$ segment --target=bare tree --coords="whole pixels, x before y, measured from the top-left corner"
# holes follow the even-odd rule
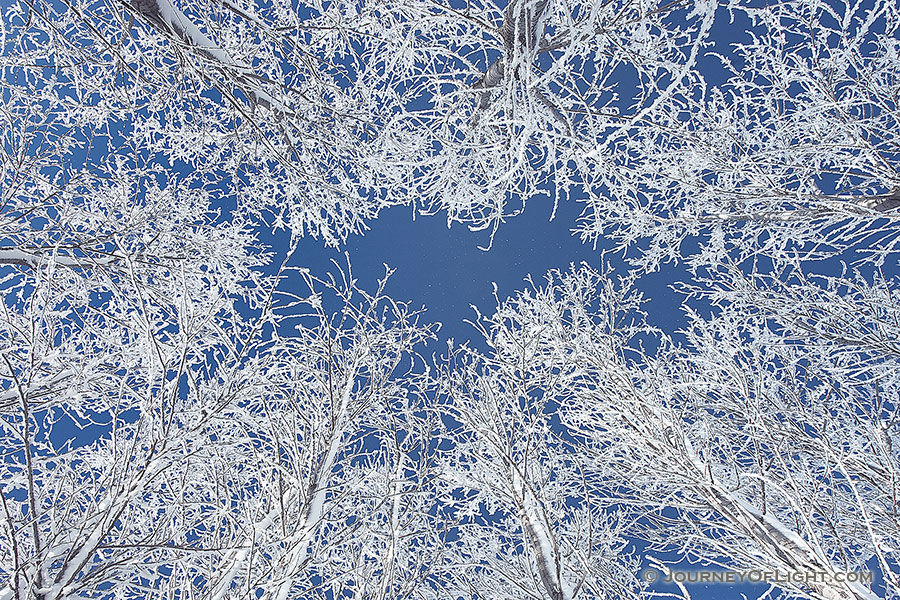
[[[272,297],[286,273],[268,264],[272,256],[258,243],[245,211],[223,209],[203,172],[187,171],[168,178],[159,153],[110,135],[108,120],[95,124],[77,105],[67,114],[71,127],[60,127],[59,97],[29,95],[21,87],[4,96],[0,276],[5,301],[0,316],[0,437],[4,451],[0,472],[0,598],[140,597],[188,593],[241,598],[264,585],[272,597],[325,594],[332,586],[382,598],[407,597],[440,574],[440,527],[431,521],[434,417],[420,402],[418,388],[426,385],[412,351],[431,331],[415,324],[416,315],[383,294],[365,295],[351,282],[318,281],[307,274],[290,273],[309,288],[306,298]],[[294,579],[310,581],[333,576],[314,591],[290,591]],[[294,335],[284,331],[302,306],[312,307]],[[394,370],[408,376],[405,389],[394,381]]]
[[[516,211],[508,207],[551,189],[562,199],[594,185],[593,164],[582,170],[578,157],[602,143],[622,144],[633,121],[695,79],[693,68],[716,7],[712,3],[689,8],[687,2],[561,2],[518,0],[500,6],[478,1],[461,8],[428,0],[406,2],[330,3],[306,7],[284,0],[261,4],[215,0],[187,6],[175,0],[22,2],[5,13],[4,85],[25,97],[40,98],[52,123],[77,123],[78,117],[109,128],[115,145],[122,138],[168,170],[170,180],[187,171],[206,171],[213,187],[251,214],[300,235],[314,234],[335,245],[387,207],[404,203],[424,212],[446,211],[448,219],[491,228]]]
[[[252,66],[237,62],[199,29],[187,15],[179,10],[171,0],[138,0],[130,4],[125,2],[125,6],[151,25],[159,32],[186,51],[194,54],[199,58],[212,62],[217,68],[221,70],[237,85],[239,90],[255,104],[259,104],[269,109],[281,112],[288,110],[285,106],[271,97],[263,88],[264,78],[256,74]],[[238,8],[230,2],[225,2],[224,6],[245,20],[251,23],[259,23],[257,19]]]
[[[697,68],[719,9],[715,3],[530,0],[457,6],[428,0],[322,4],[89,0],[38,3],[22,0],[1,15],[0,286],[5,298],[0,319],[0,518],[0,598],[199,596],[214,598],[513,598],[640,597],[628,541],[639,537],[655,550],[734,569],[753,567],[827,575],[823,581],[784,585],[785,595],[814,598],[872,598],[871,588],[832,576],[877,565],[889,596],[898,594],[897,292],[892,278],[866,275],[815,278],[807,260],[863,248],[881,263],[896,252],[897,7],[886,0],[867,5],[796,0],[762,8],[728,6],[755,34],[723,58],[728,80],[707,86]],[[698,279],[688,291],[707,302],[678,338],[642,325],[639,300],[588,269],[552,275],[548,287],[525,291],[476,324],[489,350],[453,349],[438,393],[419,352],[435,331],[379,287],[368,295],[351,279],[320,279],[305,271],[271,268],[269,250],[255,240],[261,226],[338,243],[388,206],[404,204],[482,228],[494,227],[541,193],[560,201],[586,194],[585,240],[612,234],[622,249],[650,240],[637,262],[647,269],[681,256],[691,236],[709,236],[693,259]],[[760,254],[772,260],[771,272],[746,265]],[[305,290],[281,295],[286,280]]]
[[[134,265],[126,255],[115,268],[89,264],[58,264],[50,252],[37,263],[15,270],[4,266],[1,282],[8,299],[0,323],[2,344],[0,428],[4,450],[2,469],[3,526],[0,553],[3,574],[0,595],[5,598],[61,598],[119,594],[156,587],[174,557],[204,550],[190,547],[195,514],[193,503],[196,470],[190,465],[203,443],[203,419],[226,405],[244,388],[228,367],[255,337],[254,330],[234,309],[241,299],[209,278],[202,278],[187,259],[181,267]],[[257,290],[242,297],[252,308],[260,299]]]
[[[543,39],[545,21],[549,0],[538,0],[534,2],[523,0],[512,0],[506,7],[500,33],[503,43],[503,55],[488,66],[482,77],[472,88],[489,90],[495,87],[501,82],[507,64],[515,79],[521,79],[520,70],[531,68],[537,52],[547,50],[548,44],[538,47],[538,41]],[[570,132],[568,124],[555,105],[538,89],[534,89],[533,93],[538,100],[551,111],[554,117]],[[481,112],[491,105],[491,92],[487,91],[482,93],[478,103],[478,108]]]
[[[597,189],[602,174],[593,163],[580,159],[598,147],[623,148],[633,135],[633,126],[684,86],[694,85],[696,60],[713,20],[715,4],[609,2],[603,3],[520,1],[498,6],[469,2],[464,10],[411,2],[400,32],[372,50],[374,56],[390,53],[395,58],[378,64],[378,72],[369,71],[375,89],[391,94],[380,104],[388,109],[371,164],[381,164],[380,180],[389,189],[415,188],[416,199],[426,212],[446,211],[449,221],[463,221],[475,228],[496,228],[504,219],[517,213],[530,197],[550,194],[559,203]]]
[[[453,351],[441,379],[452,416],[460,424],[455,436],[456,444],[447,462],[450,491],[447,501],[453,508],[461,541],[457,550],[461,563],[451,595],[476,598],[543,598],[551,600],[582,598],[643,598],[642,584],[637,579],[638,562],[629,550],[627,513],[615,510],[606,496],[598,495],[593,481],[604,474],[596,470],[572,431],[559,422],[559,397],[568,395],[581,376],[580,366],[565,355],[543,350],[541,341],[552,334],[517,311],[531,309],[523,302],[498,305],[497,313],[475,323],[490,351],[487,355],[465,346]]]
[[[168,165],[170,178],[185,171],[206,171],[214,186],[255,218],[336,244],[390,206],[404,204],[479,228],[495,228],[531,197],[550,195],[555,203],[579,198],[588,204],[578,230],[587,242],[613,235],[624,248],[648,240],[645,267],[681,257],[684,241],[724,230],[739,248],[775,253],[796,242],[824,252],[852,246],[894,251],[893,226],[878,218],[893,219],[899,186],[892,133],[896,128],[896,8],[890,0],[850,3],[798,0],[762,7],[734,3],[719,8],[714,2],[518,0],[506,3],[470,2],[463,6],[432,1],[336,3],[300,8],[285,0],[259,5],[229,0],[186,6],[174,0],[64,2],[16,3],[5,13],[4,86],[43,104],[46,118],[63,128],[79,119],[105,124],[155,162]],[[753,33],[734,47],[711,46],[710,33],[723,16]],[[698,66],[707,50],[720,57],[727,81],[720,83]]]
[[[815,574],[810,583],[780,583],[783,592],[795,598],[876,598],[865,583],[841,580],[844,572],[867,572],[873,560],[879,565],[890,597],[897,593],[898,566],[891,555],[900,535],[894,506],[898,471],[896,403],[897,372],[894,357],[870,356],[868,369],[858,363],[869,349],[841,347],[841,352],[828,351],[827,341],[812,334],[799,343],[767,324],[766,314],[725,305],[709,320],[692,313],[683,348],[662,335],[653,354],[642,350],[638,340],[651,341],[636,312],[637,301],[585,268],[566,274],[551,274],[547,287],[528,290],[500,306],[492,323],[505,323],[503,345],[491,344],[498,356],[506,348],[518,348],[530,358],[511,365],[546,364],[560,381],[528,391],[529,397],[542,399],[542,410],[534,413],[549,421],[554,414],[578,446],[579,462],[595,474],[587,480],[594,497],[617,507],[632,507],[638,517],[629,533],[652,543],[647,552],[663,557],[675,551],[686,559],[729,568]],[[889,328],[897,302],[880,305],[878,322]],[[842,296],[848,315],[854,315],[859,295]]]
[[[440,428],[438,416],[422,401],[430,381],[420,373],[421,359],[415,355],[416,347],[431,336],[431,329],[418,326],[416,313],[384,296],[382,286],[371,296],[357,289],[352,279],[318,280],[307,273],[298,272],[310,295],[289,297],[291,320],[298,323],[297,332],[278,334],[266,351],[241,371],[251,391],[210,424],[209,433],[225,474],[240,475],[240,479],[217,483],[217,505],[241,527],[207,529],[200,534],[199,546],[231,548],[171,582],[172,589],[192,589],[215,597],[254,598],[328,598],[344,596],[379,598],[423,597],[441,575],[443,544],[435,507],[432,443]]]
[[[259,343],[260,323],[244,318],[240,309],[263,314],[274,280],[258,271],[269,260],[256,246],[250,227],[241,219],[225,220],[210,204],[210,195],[189,176],[174,182],[161,181],[159,167],[129,140],[111,139],[107,122],[93,120],[76,104],[62,115],[56,89],[29,94],[12,81],[2,100],[3,137],[0,284],[5,299],[0,320],[0,433],[3,447],[0,597],[22,599],[144,594],[160,585],[175,557],[205,552],[189,545],[197,523],[194,456],[203,446],[203,422],[243,390],[232,369],[249,346]]]
[[[5,276],[5,287],[23,299],[6,308],[2,331],[3,412],[0,427],[5,455],[2,467],[1,598],[137,597],[189,593],[213,597],[313,598],[350,593],[379,598],[421,597],[443,575],[444,547],[436,506],[434,448],[441,422],[422,400],[429,383],[414,349],[432,333],[416,324],[416,314],[386,297],[381,287],[373,296],[359,291],[353,280],[318,280],[303,272],[283,272],[280,277],[300,277],[310,294],[272,298],[273,279],[268,294],[241,310],[209,279],[204,290],[176,270],[172,280],[189,295],[155,296],[165,290],[163,277],[133,289],[109,288],[103,300],[89,294],[76,306],[77,293],[62,298],[51,257],[46,265]],[[86,278],[95,272],[81,267],[73,272]],[[80,351],[77,365],[66,365]]]
[[[672,96],[637,127],[626,154],[601,146],[588,157],[604,172],[603,193],[591,198],[579,232],[586,241],[614,235],[624,248],[644,239],[648,248],[641,259],[648,267],[696,253],[694,260],[713,266],[727,255],[739,261],[757,253],[773,257],[797,251],[812,257],[832,256],[850,248],[860,250],[880,261],[897,250],[896,223],[900,179],[895,135],[898,116],[896,84],[900,67],[897,55],[898,16],[896,2],[884,1],[859,3],[798,0],[761,7],[731,5],[732,29],[748,31],[732,48],[714,46],[724,83],[696,85]],[[702,252],[685,252],[698,236],[702,242]]]

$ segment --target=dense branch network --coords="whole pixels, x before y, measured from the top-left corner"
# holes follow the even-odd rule
[[[503,43],[503,54],[489,65],[480,79],[471,87],[478,90],[487,90],[480,94],[478,102],[478,112],[490,108],[492,95],[490,91],[501,83],[505,73],[510,73],[514,81],[520,81],[527,76],[525,72],[531,68],[536,55],[541,49],[547,10],[551,0],[510,0],[505,10],[500,32]],[[549,110],[557,121],[571,134],[571,128],[554,103],[549,100],[538,88],[531,88],[531,92],[538,101]]]
[[[858,274],[815,278],[801,244],[868,250],[893,261],[897,251],[897,6],[892,0],[847,4],[840,24],[816,0],[794,0],[760,8],[731,6],[758,36],[735,51],[749,68],[712,87],[697,69],[717,8],[715,3],[509,1],[499,30],[485,26],[496,7],[472,0],[470,13],[428,1],[330,2],[317,9],[282,0],[259,4],[264,19],[222,0],[209,15],[173,0],[118,2],[149,27],[134,33],[105,0],[65,5],[24,1],[4,11],[0,124],[0,447],[0,600],[175,597],[292,599],[340,598],[642,599],[653,593],[635,578],[643,559],[629,550],[639,538],[648,554],[740,568],[836,573],[878,567],[884,584],[833,582],[783,588],[785,595],[822,600],[900,595],[898,492],[900,477],[900,298],[895,281],[866,256]],[[385,280],[364,292],[348,268],[324,279],[285,265],[296,256],[264,244],[272,226],[337,242],[392,203],[416,203],[480,227],[506,218],[507,202],[549,192],[558,201],[587,201],[583,234],[596,241],[615,223],[620,241],[648,265],[685,258],[688,237],[710,236],[684,289],[687,327],[676,335],[659,333],[634,292],[640,274],[574,269],[513,296],[475,324],[485,344],[456,346],[443,358],[421,356],[438,328],[420,324],[419,313],[385,295]],[[534,98],[579,137],[556,135],[523,96]],[[490,123],[473,127],[471,113],[457,109],[476,94],[476,118],[493,108]],[[499,33],[502,55],[485,61],[485,32]],[[544,43],[545,24],[551,17],[571,27]],[[538,56],[564,47],[538,79]],[[312,90],[279,101],[288,81]],[[220,20],[234,29],[216,37]]]
[[[217,45],[192,22],[189,17],[177,8],[172,0],[133,0],[128,6],[158,31],[180,43],[183,48],[214,64],[219,69],[227,73],[246,92],[253,102],[271,110],[286,112],[287,108],[280,102],[269,95],[260,84],[260,78],[250,66],[234,60],[227,52]]]

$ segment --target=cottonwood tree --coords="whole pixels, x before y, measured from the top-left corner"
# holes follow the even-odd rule
[[[55,120],[62,116],[31,95],[12,88],[0,108],[3,141],[0,264],[4,291],[8,300],[4,317],[8,356],[16,355],[16,373],[30,403],[44,396],[77,395],[76,378],[86,385],[85,370],[127,367],[137,361],[124,355],[130,345],[145,352],[185,309],[185,323],[225,310],[234,315],[234,298],[244,298],[253,305],[262,299],[267,283],[253,269],[269,260],[256,243],[251,226],[237,214],[226,219],[221,208],[212,206],[216,199],[202,184],[202,174],[189,174],[169,182],[162,167],[139,148],[115,138],[107,122],[94,126],[71,113],[68,128]],[[12,385],[4,394],[0,407],[16,406],[20,400]],[[17,371],[27,364],[28,373]]]
[[[647,248],[640,259],[646,267],[696,253],[696,261],[714,265],[726,256],[739,262],[757,252],[774,258],[797,250],[815,258],[858,249],[881,261],[897,250],[896,221],[900,204],[897,143],[900,18],[896,2],[877,0],[863,2],[799,0],[760,6],[730,3],[731,32],[747,29],[742,37],[728,36],[730,47],[712,46],[702,70],[708,78],[691,88],[682,88],[643,121],[622,151],[599,146],[593,153],[594,168],[604,171],[603,193],[592,196],[579,232],[585,240],[613,235],[624,248],[645,239]],[[701,253],[689,250],[698,236],[703,244]]]
[[[415,347],[431,335],[406,308],[346,284],[303,277],[310,295],[289,300],[284,309],[309,311],[295,335],[270,300],[278,281],[259,274],[266,261],[253,239],[259,221],[336,243],[391,204],[409,204],[481,227],[496,226],[522,201],[545,192],[560,200],[587,193],[586,240],[612,232],[625,247],[650,238],[643,266],[677,256],[688,235],[710,234],[699,263],[740,262],[760,250],[784,270],[796,245],[823,253],[863,247],[880,259],[894,252],[896,84],[896,7],[792,2],[761,9],[729,7],[757,33],[723,61],[730,80],[707,87],[696,69],[716,15],[715,3],[537,2],[438,4],[433,2],[205,4],[142,2],[13,3],[2,17],[2,182],[0,284],[5,294],[0,367],[3,448],[2,597],[197,595],[220,597],[442,596],[549,597],[638,594],[627,559],[611,559],[628,535],[643,537],[657,549],[724,565],[832,572],[877,564],[892,595],[897,589],[896,468],[894,282],[842,278],[814,280],[802,265],[773,277],[737,269],[711,277],[714,317],[692,316],[684,348],[661,335],[654,355],[637,344],[647,332],[621,320],[636,303],[585,270],[505,303],[482,327],[494,354],[462,350],[443,378],[458,429],[448,443],[432,410]],[[821,598],[870,597],[866,587],[825,583],[785,591]],[[633,524],[628,506],[647,516]]]
[[[138,257],[116,256],[117,266],[92,264],[82,256],[65,256],[57,263],[52,248],[28,266],[4,267],[1,279],[5,299],[0,331],[2,342],[0,429],[4,451],[2,470],[3,523],[0,546],[0,594],[5,598],[58,598],[122,593],[125,589],[141,595],[161,577],[174,555],[193,551],[180,544],[196,524],[185,517],[193,484],[185,466],[203,437],[198,415],[203,405],[210,415],[242,387],[228,371],[227,362],[242,351],[254,331],[235,311],[236,292],[205,276],[188,257],[180,264],[139,264]],[[258,304],[258,289],[243,296],[251,306]],[[210,386],[210,380],[220,380],[221,387]]]
[[[440,424],[418,395],[429,384],[413,351],[432,331],[416,324],[416,314],[386,297],[380,287],[373,296],[360,292],[353,281],[320,281],[304,273],[281,274],[306,278],[308,296],[276,299],[248,294],[241,308],[210,279],[205,289],[175,268],[170,289],[180,287],[184,295],[156,297],[146,288],[166,290],[162,268],[145,287],[108,286],[104,296],[86,294],[82,305],[55,270],[92,278],[90,268],[55,265],[51,255],[45,264],[5,276],[4,282],[15,298],[5,308],[3,356],[2,469],[3,526],[0,535],[0,595],[4,598],[143,597],[149,593],[175,596],[309,598],[351,593],[380,598],[401,598],[437,590],[445,553],[434,507],[434,453]],[[58,365],[82,355],[68,375]],[[295,320],[296,332],[291,333],[280,312]]]
[[[203,435],[195,416],[203,404],[209,413],[242,387],[229,370],[258,335],[259,326],[242,317],[241,309],[260,314],[274,282],[257,270],[269,260],[256,246],[250,227],[239,217],[227,221],[211,204],[211,196],[190,177],[169,183],[143,150],[115,137],[108,122],[94,123],[74,104],[70,113],[40,95],[25,93],[28,81],[13,79],[4,91],[0,279],[4,300],[0,329],[0,434],[4,451],[2,466],[3,527],[0,548],[0,594],[5,598],[52,598],[127,593],[143,595],[158,582],[175,555],[192,551],[179,543],[194,526],[185,500],[194,484],[185,467]],[[220,377],[221,389],[209,386]]]
[[[593,165],[578,159],[600,142],[614,147],[630,137],[629,126],[697,77],[692,72],[714,13],[715,3],[614,1],[608,3],[516,0],[510,3],[363,2],[289,3],[209,2],[187,6],[175,0],[64,0],[44,3],[16,2],[4,14],[3,84],[30,98],[58,123],[108,123],[113,138],[129,140],[176,178],[186,171],[208,173],[208,183],[255,216],[267,215],[269,224],[334,243],[363,228],[382,208],[403,203],[427,212],[439,211],[476,227],[495,226],[528,197],[550,193],[561,199],[597,185]]]
[[[746,3],[604,2],[521,0],[506,3],[336,2],[319,4],[222,2],[185,6],[176,0],[15,3],[4,14],[3,84],[34,103],[63,128],[79,122],[106,123],[115,141],[128,140],[175,178],[188,171],[207,173],[206,185],[272,225],[338,243],[389,206],[404,204],[479,227],[495,227],[531,197],[549,195],[557,202],[580,198],[588,204],[578,231],[587,242],[613,235],[624,249],[645,241],[645,267],[678,258],[693,236],[711,236],[709,262],[724,251],[714,245],[720,230],[743,257],[757,248],[775,254],[799,242],[823,253],[863,245],[883,254],[896,247],[892,224],[898,180],[892,132],[896,130],[897,13],[890,0],[856,3],[798,0],[759,8]],[[712,44],[714,27],[752,32],[733,47]]]
[[[5,598],[54,598],[127,593],[143,595],[158,582],[175,555],[193,551],[179,543],[189,537],[193,481],[186,467],[203,434],[196,415],[204,408],[210,414],[242,387],[229,370],[258,334],[239,309],[260,313],[273,282],[257,270],[269,260],[256,249],[252,231],[241,219],[221,220],[204,189],[191,186],[189,178],[169,184],[139,150],[124,144],[119,153],[103,153],[115,144],[105,123],[95,127],[72,114],[69,128],[58,122],[56,110],[17,89],[7,89],[3,106],[3,186],[0,279],[4,300],[0,329],[0,434],[4,450],[0,595]],[[209,385],[218,378],[221,388]]]
[[[127,163],[131,149],[155,165],[170,183],[187,176],[253,216],[268,215],[276,227],[289,227],[299,235],[312,233],[332,242],[360,228],[363,221],[376,215],[383,202],[365,202],[355,187],[360,178],[354,169],[365,107],[351,104],[352,93],[339,84],[348,68],[339,58],[348,49],[330,15],[303,25],[303,14],[289,2],[272,5],[259,14],[250,6],[216,2],[188,7],[171,2],[101,2],[15,3],[5,11],[2,60],[4,87],[20,98],[26,98],[40,111],[41,119],[61,133],[91,127],[105,132],[110,142],[95,151],[112,153]],[[106,174],[115,176],[117,165],[112,160]]]
[[[414,411],[415,377],[405,395],[391,379],[392,369],[413,369],[409,350],[429,334],[404,307],[390,303],[383,293],[364,297],[350,281],[342,286],[307,278],[313,323],[303,322],[294,337],[282,329],[293,308],[274,309],[272,293],[280,281],[251,225],[236,207],[229,211],[201,172],[187,171],[170,178],[159,154],[116,135],[108,120],[94,123],[75,107],[70,114],[17,88],[3,98],[3,186],[0,285],[5,298],[0,326],[0,432],[3,447],[0,543],[0,598],[144,597],[149,593],[242,597],[250,583],[268,582],[271,596],[287,595],[286,582],[340,572],[339,580],[321,585],[352,586],[373,597],[404,597],[434,575],[441,546],[430,538],[441,530],[429,522],[431,413]],[[321,548],[324,534],[334,534],[333,547]],[[260,496],[271,483],[282,495]],[[332,320],[332,311],[346,311],[341,322]],[[316,300],[328,285],[331,300]],[[322,594],[293,590],[289,597]],[[273,444],[286,454],[269,456]]]
[[[351,597],[384,598],[433,597],[438,593],[446,554],[435,506],[433,449],[439,438],[440,417],[422,401],[430,381],[421,373],[417,347],[432,335],[432,329],[417,324],[418,314],[384,296],[383,283],[371,296],[359,290],[351,279],[321,280],[299,272],[310,295],[293,297],[287,307],[298,330],[277,335],[265,351],[242,368],[245,395],[209,422],[210,453],[214,460],[197,466],[210,472],[208,492],[218,513],[209,514],[209,525],[196,531],[195,547],[229,548],[228,552],[210,553],[167,583],[166,588],[225,598],[320,598]],[[212,525],[225,516],[234,526],[224,528]]]
[[[900,534],[894,500],[900,456],[897,452],[896,357],[871,339],[858,338],[850,327],[842,339],[840,330],[828,330],[837,322],[854,322],[873,332],[873,339],[896,328],[896,293],[883,286],[850,288],[850,280],[820,285],[770,284],[769,290],[753,296],[775,296],[772,289],[787,288],[797,302],[789,309],[776,314],[761,306],[753,310],[744,303],[722,304],[720,313],[706,320],[693,315],[687,335],[690,352],[683,358],[659,357],[673,366],[658,386],[677,400],[663,400],[686,416],[672,434],[683,458],[694,463],[694,477],[705,472],[705,481],[699,487],[707,497],[707,503],[758,546],[744,551],[748,562],[764,563],[757,556],[784,571],[867,571],[877,565],[889,597],[897,594],[898,564],[892,554]],[[828,586],[827,582],[807,585],[808,593],[825,598],[863,598],[876,596],[858,584]],[[698,525],[686,529],[683,544],[695,539],[699,529],[710,547],[732,552],[734,544],[720,544],[721,519],[698,520]],[[816,312],[825,317],[812,329]],[[669,423],[665,415],[656,425]],[[664,543],[678,543],[675,535]]]
[[[455,433],[455,445],[447,460],[448,500],[457,521],[459,566],[450,590],[453,597],[480,598],[543,598],[555,600],[600,597],[643,598],[642,584],[637,579],[638,561],[629,548],[627,518],[612,508],[607,498],[597,494],[593,481],[605,473],[598,472],[576,436],[560,422],[560,398],[575,393],[583,369],[572,357],[543,345],[553,325],[528,320],[534,313],[528,296],[499,306],[495,315],[478,319],[476,325],[490,351],[484,354],[466,346],[453,350],[441,379],[450,414],[460,424]]]
[[[828,574],[809,584],[781,584],[782,592],[794,598],[875,598],[877,594],[864,584],[829,578],[837,572],[879,570],[888,596],[896,595],[899,570],[894,554],[900,535],[895,508],[898,478],[897,381],[896,357],[883,346],[896,327],[896,291],[886,292],[883,283],[834,296],[843,283],[796,295],[807,299],[798,312],[821,310],[833,319],[818,330],[806,316],[773,324],[772,313],[722,302],[710,318],[692,312],[682,346],[663,335],[655,336],[653,352],[641,348],[649,332],[635,316],[636,301],[586,267],[567,274],[551,273],[546,287],[526,291],[502,305],[495,318],[509,323],[505,337],[539,364],[559,365],[552,373],[569,374],[565,386],[540,388],[552,396],[544,401],[579,446],[578,457],[596,475],[587,480],[595,498],[619,507],[633,507],[640,516],[629,533],[651,543],[646,551],[660,560],[675,551],[688,560],[735,569],[757,568],[769,571]],[[838,317],[864,324],[871,343],[849,329],[847,339],[832,329]],[[815,300],[833,298],[824,307]]]
[[[592,163],[580,159],[599,145],[617,147],[630,138],[632,125],[684,86],[694,85],[696,60],[714,19],[715,3],[648,2],[559,2],[516,0],[499,6],[471,1],[461,6],[403,2],[404,16],[391,37],[382,37],[363,76],[373,78],[375,90],[382,90],[383,124],[371,162],[379,167],[379,182],[389,189],[413,190],[419,206],[426,212],[446,211],[448,220],[468,222],[472,228],[496,228],[504,219],[520,211],[529,197],[550,195],[559,203],[597,187],[599,174]]]

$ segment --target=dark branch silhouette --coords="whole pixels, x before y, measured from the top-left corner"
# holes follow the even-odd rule
[[[900,187],[896,187],[893,191],[887,194],[876,195],[866,198],[861,204],[873,210],[881,212],[889,211],[894,209],[900,207]]]

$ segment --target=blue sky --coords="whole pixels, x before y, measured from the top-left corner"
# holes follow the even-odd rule
[[[387,290],[395,300],[410,302],[413,307],[426,306],[425,320],[442,323],[441,340],[453,339],[459,342],[470,339],[476,332],[463,320],[475,318],[474,304],[485,316],[495,309],[493,286],[495,282],[500,301],[527,286],[526,279],[530,274],[536,285],[542,285],[544,274],[553,269],[566,270],[570,264],[586,263],[596,268],[601,268],[603,245],[592,247],[570,234],[583,205],[573,202],[560,204],[552,221],[553,204],[548,198],[535,198],[528,202],[524,211],[499,226],[489,251],[482,249],[490,244],[490,231],[472,231],[457,222],[448,228],[445,215],[411,217],[410,208],[398,207],[384,211],[364,236],[353,235],[340,249],[324,248],[320,241],[310,238],[301,241],[292,265],[306,267],[319,274],[335,270],[331,260],[345,264],[344,252],[349,255],[354,274],[365,288],[371,288],[384,273],[384,264],[395,270]],[[683,322],[680,307],[681,297],[668,287],[672,281],[688,276],[681,267],[669,267],[660,272],[642,275],[639,286],[646,297],[650,323],[671,331]],[[620,257],[609,254],[606,261],[624,268]]]

